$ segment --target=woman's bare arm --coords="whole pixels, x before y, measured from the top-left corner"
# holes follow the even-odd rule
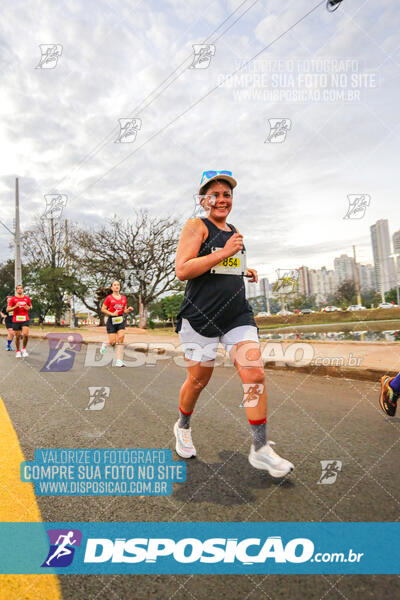
[[[199,257],[197,255],[201,245],[207,236],[207,229],[201,219],[191,219],[185,225],[182,231],[176,254],[175,268],[176,274],[179,280],[183,281],[195,278],[203,274],[223,260],[239,251],[242,245],[242,236],[239,234],[235,234],[230,238],[222,249],[210,254]]]

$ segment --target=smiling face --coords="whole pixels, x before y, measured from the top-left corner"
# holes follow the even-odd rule
[[[204,192],[204,195],[214,197],[215,201],[212,203],[208,203],[207,200],[203,200],[202,204],[207,203],[210,209],[210,218],[214,219],[217,221],[225,221],[232,208],[232,191],[228,183],[222,180],[220,181],[215,181],[211,182]]]

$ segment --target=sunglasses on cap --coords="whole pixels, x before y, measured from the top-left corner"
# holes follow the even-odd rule
[[[230,171],[225,170],[221,170],[219,171],[204,171],[202,175],[201,182],[202,184],[205,179],[207,180],[218,175],[227,175],[232,177],[232,172]]]

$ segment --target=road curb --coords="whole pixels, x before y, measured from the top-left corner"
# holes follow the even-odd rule
[[[314,375],[329,377],[338,377],[357,380],[372,381],[377,382],[384,375],[396,376],[398,372],[391,370],[384,370],[380,369],[347,367],[343,366],[319,365],[313,364],[298,366],[292,363],[285,363],[279,360],[275,361],[270,359],[264,363],[264,370],[287,370]],[[183,357],[183,353],[180,349],[175,351],[152,347],[152,353],[165,354],[172,357],[177,356]],[[136,341],[127,344],[133,349],[138,352],[147,353],[148,349],[142,347],[143,342]],[[47,332],[35,332],[29,336],[33,339],[38,339],[47,340]],[[304,343],[312,343],[312,340],[267,340],[279,343],[292,343],[297,341]],[[82,339],[82,344],[101,344],[101,340],[88,340]],[[0,336],[6,336],[8,332],[0,331]],[[368,344],[381,344],[383,342],[368,342]],[[356,342],[362,345],[367,344],[364,342]],[[162,343],[160,342],[147,342],[150,343]],[[332,343],[339,343],[334,341]]]

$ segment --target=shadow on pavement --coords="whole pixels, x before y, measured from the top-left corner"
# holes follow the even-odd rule
[[[233,505],[247,504],[256,501],[256,496],[252,493],[251,488],[267,490],[280,486],[286,489],[294,487],[294,482],[289,479],[274,479],[265,471],[255,469],[250,465],[246,456],[237,452],[223,451],[218,454],[222,462],[212,463],[207,463],[200,460],[198,458],[186,461],[187,467],[187,479],[185,483],[176,485],[173,498],[185,502],[205,502],[228,506]]]

